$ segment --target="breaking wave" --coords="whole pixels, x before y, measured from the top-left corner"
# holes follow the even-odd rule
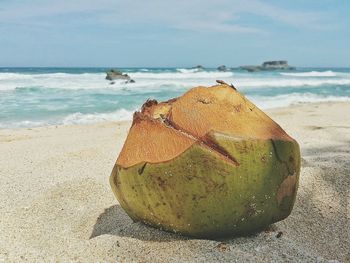
[[[215,70],[205,70],[180,68],[176,69],[143,69],[130,69],[127,73],[137,82],[126,84],[124,80],[116,81],[113,85],[105,79],[105,74],[102,70],[85,72],[82,68],[73,73],[54,72],[51,68],[49,72],[44,72],[39,69],[34,73],[22,72],[14,70],[10,72],[0,71],[0,128],[35,127],[49,125],[86,124],[104,121],[120,121],[131,120],[133,112],[139,108],[146,99],[153,98],[161,101],[178,96],[190,88],[199,85],[212,86],[217,79],[234,84],[237,88],[262,109],[281,107],[299,103],[338,101],[350,101],[350,70],[346,69],[341,70],[333,69],[322,71],[315,69],[309,71],[281,72],[265,72],[249,73],[238,70],[223,72]]]
[[[71,114],[66,117],[62,120],[60,124],[88,124],[105,121],[125,121],[132,120],[133,112],[134,111],[129,111],[125,109],[121,109],[114,112],[106,113],[102,113],[84,114],[79,112],[77,113]]]
[[[318,72],[317,71],[293,73],[276,73],[276,75],[249,74],[245,73],[209,71],[199,71],[196,69],[183,69],[182,72],[169,72],[157,73],[144,71],[144,69],[137,72],[128,74],[137,82],[126,84],[124,80],[114,81],[113,85],[105,79],[105,73],[91,73],[75,74],[63,73],[41,74],[4,73],[0,73],[0,90],[14,90],[18,88],[38,87],[42,88],[69,89],[73,90],[88,89],[132,90],[144,89],[157,90],[163,90],[171,87],[177,89],[188,88],[199,85],[212,85],[217,78],[233,84],[239,88],[252,87],[312,86],[329,85],[350,85],[350,74],[339,74],[332,71]]]
[[[338,74],[332,71],[328,70],[329,71],[322,71],[324,72],[316,71],[307,72],[291,73],[280,73],[281,75],[286,76],[306,77],[334,77]]]
[[[302,103],[306,103],[329,102],[341,102],[350,101],[350,97],[340,96],[328,96],[320,95],[309,93],[299,94],[301,93],[294,93],[290,94],[285,94],[272,97],[270,96],[253,96],[249,97],[252,101],[255,104],[259,107],[263,109],[267,109],[283,107]]]

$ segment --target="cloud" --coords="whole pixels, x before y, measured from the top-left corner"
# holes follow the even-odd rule
[[[301,11],[284,9],[270,4],[264,3],[260,1],[247,1],[242,3],[241,10],[255,15],[268,18],[279,23],[291,26],[297,28],[322,29],[329,25],[325,22],[329,19],[329,14],[323,12],[307,11]]]
[[[49,1],[39,0],[31,1],[14,1],[2,3],[2,8],[0,12],[0,24],[17,24],[39,26],[48,23],[55,26],[54,17],[71,16],[67,21],[62,20],[61,23],[79,23],[79,17],[86,15],[81,23],[88,22],[111,26],[137,25],[150,26],[161,26],[174,29],[201,32],[247,33],[262,33],[268,29],[262,28],[259,23],[251,23],[247,25],[240,22],[240,17],[247,15],[254,16],[256,21],[263,18],[285,26],[300,28],[319,29],[325,26],[324,19],[326,14],[316,12],[293,10],[280,7],[257,0],[246,1],[242,0],[219,0],[215,1],[203,0],[184,1],[154,0],[146,1],[136,0],[132,1],[106,0],[95,1],[91,0],[73,0],[67,1],[53,0]]]

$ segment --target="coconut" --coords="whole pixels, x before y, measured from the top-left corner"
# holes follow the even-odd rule
[[[148,100],[142,107],[141,111],[134,114],[133,122],[125,142],[110,177],[110,184],[121,206],[132,219],[161,229],[195,237],[219,237],[231,235],[241,235],[264,229],[270,224],[286,218],[291,212],[295,201],[300,171],[300,150],[297,142],[292,138],[274,121],[231,86],[219,80],[220,84],[210,87],[195,87],[179,97],[159,104],[156,100]]]

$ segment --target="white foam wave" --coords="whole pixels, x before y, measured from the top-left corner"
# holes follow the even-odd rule
[[[1,123],[0,121],[0,129],[11,128],[22,128],[26,127],[26,128],[46,126],[51,125],[59,125],[82,124],[89,124],[101,122],[106,121],[127,121],[132,120],[133,112],[135,111],[131,111],[124,109],[120,109],[114,112],[104,113],[100,113],[84,114],[79,112],[68,115],[62,119],[56,120],[51,119],[49,120],[36,120],[38,121],[28,120],[16,121]]]
[[[308,93],[302,93],[304,94],[296,93],[290,93],[292,94],[287,94],[275,96],[248,96],[249,99],[260,108],[265,109],[284,107],[300,103],[307,103],[328,102],[339,102],[350,101],[350,97],[330,96],[325,96]]]
[[[171,89],[182,89],[200,85],[213,85],[217,79],[222,79],[228,83],[232,83],[239,88],[260,87],[284,87],[332,85],[350,85],[350,75],[343,74],[336,78],[332,77],[316,78],[302,78],[297,75],[295,76],[291,75],[287,78],[282,76],[278,76],[273,77],[269,76],[251,75],[228,72],[221,72],[200,71],[196,72],[189,72],[185,73],[177,72],[165,72],[161,73],[147,72],[137,72],[128,74],[137,82],[126,84],[124,80],[116,81],[112,86],[109,81],[105,80],[105,73],[99,73],[69,74],[68,73],[36,74],[0,73],[0,90],[13,90],[17,88],[32,87],[67,89],[98,89],[129,90],[133,92],[154,91],[163,91]],[[305,74],[303,73],[281,73],[284,74]],[[327,74],[332,73],[330,70]]]
[[[315,86],[330,85],[350,85],[350,78],[338,79],[296,79],[298,78],[292,79],[281,79],[271,78],[269,79],[263,78],[259,79],[238,79],[232,82],[239,88],[252,87],[263,87],[293,87],[312,86],[317,87]]]
[[[170,72],[156,73],[140,72],[130,73],[131,77],[137,81],[138,79],[142,80],[153,79],[161,80],[168,79],[172,80],[177,79],[207,79],[226,78],[231,77],[233,76],[232,72],[215,72],[203,71],[199,71],[196,69],[182,69],[182,72]]]
[[[26,120],[22,121],[12,122],[1,123],[0,121],[0,129],[17,128],[24,128],[38,127],[50,125],[50,123],[43,121],[33,121]]]
[[[119,109],[119,110],[109,113],[104,113],[84,114],[80,113],[80,112],[72,114],[69,115],[62,120],[61,124],[67,125],[68,124],[87,124],[105,121],[123,121],[132,120],[133,112],[135,111],[129,111],[125,109]]]
[[[0,90],[11,90],[15,89],[19,87],[41,87],[50,88],[73,89],[91,89],[104,87],[108,87],[109,82],[104,79],[105,74],[101,73],[93,73],[73,74],[63,73],[41,74],[31,74],[9,73],[0,73]]]
[[[104,113],[98,113],[84,114],[79,112],[68,115],[62,119],[53,121],[53,120],[30,121],[30,120],[19,121],[8,123],[0,123],[0,128],[12,128],[35,127],[51,125],[60,125],[83,124],[91,124],[106,121],[128,121],[132,120],[133,113],[134,111],[124,109],[120,109],[114,112]],[[285,107],[296,104],[303,103],[332,102],[341,102],[350,101],[350,97],[330,96],[326,96],[309,93],[290,93],[292,94],[287,94],[275,96],[247,96],[252,102],[262,109],[267,109]]]
[[[281,75],[286,76],[304,77],[334,77],[338,75],[334,72],[329,70],[330,71],[322,71],[324,72],[316,71],[307,72],[293,73],[280,73]]]
[[[1,73],[0,74],[0,90],[13,90],[17,88],[26,87],[54,88],[63,89],[123,89],[128,88],[137,89],[139,88],[143,90],[150,88],[150,89],[168,85],[183,86],[190,83],[201,84],[211,83],[219,78],[228,78],[232,77],[232,73],[226,72],[221,73],[209,72],[179,73],[179,72],[156,73],[144,72],[128,73],[136,82],[136,83],[125,84],[125,80],[116,80],[112,86],[109,81],[105,80],[105,73],[99,73],[70,74],[66,73],[40,74]]]
[[[180,68],[176,70],[181,73],[186,73],[184,74],[189,73],[194,73],[200,71],[198,68],[190,69],[183,68]]]

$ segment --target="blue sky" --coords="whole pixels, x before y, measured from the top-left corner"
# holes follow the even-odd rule
[[[263,60],[284,59],[297,66],[327,66],[350,67],[350,1],[324,0],[263,1],[255,0],[200,0],[175,1],[161,0],[138,1],[100,0],[72,0],[68,1],[56,0],[0,0],[0,66],[69,66],[166,67],[191,66],[199,64],[210,67],[221,65],[234,66],[249,64],[260,64]]]

